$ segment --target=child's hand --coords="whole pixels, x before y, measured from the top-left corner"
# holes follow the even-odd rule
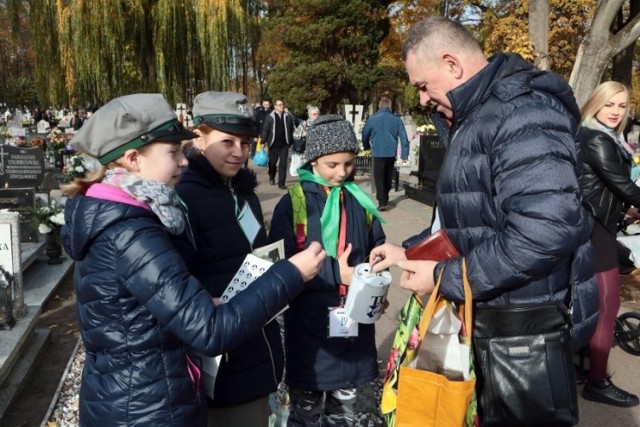
[[[305,283],[315,277],[319,272],[326,257],[326,253],[318,242],[312,242],[307,249],[292,256],[289,260],[298,270],[302,277]]]
[[[338,256],[338,262],[340,270],[341,284],[349,285],[351,281],[354,269],[348,265],[348,259],[352,250],[352,245],[350,242],[347,247],[343,253],[339,258]]]

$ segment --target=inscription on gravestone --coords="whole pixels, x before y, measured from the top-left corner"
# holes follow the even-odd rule
[[[37,187],[41,185],[44,175],[44,171],[45,167],[43,150],[39,147],[29,148],[6,146],[0,146],[0,188]]]
[[[12,189],[0,189],[0,209],[6,209],[10,211],[20,213],[20,218],[19,223],[21,243],[38,242],[38,235],[37,231],[32,224],[32,211],[35,207],[35,190],[32,188],[14,188]]]

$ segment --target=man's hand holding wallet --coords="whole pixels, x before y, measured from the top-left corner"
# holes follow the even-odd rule
[[[370,259],[382,259],[371,268],[375,273],[396,265],[404,270],[399,283],[402,288],[414,291],[419,295],[430,294],[435,286],[433,272],[438,261],[458,257],[459,253],[443,229],[438,231],[427,237],[405,250],[400,247],[388,243],[373,249],[370,255]]]

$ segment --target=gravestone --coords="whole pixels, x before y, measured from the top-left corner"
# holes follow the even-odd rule
[[[435,203],[436,186],[440,170],[446,151],[445,147],[438,135],[423,135],[420,136],[420,143],[418,157],[418,171],[412,171],[410,175],[417,176],[418,180],[418,186],[405,185],[405,194],[410,198],[431,206]]]
[[[14,277],[11,286],[13,305],[13,314],[15,319],[19,319],[25,316],[26,307],[24,303],[23,280],[21,264],[20,238],[20,215],[16,212],[12,212],[0,211],[0,266]]]
[[[0,190],[0,209],[5,209],[19,214],[19,223],[21,243],[38,242],[38,236],[37,230],[33,226],[33,214],[32,212],[35,208],[35,188],[16,188],[12,189],[6,188]]]
[[[363,105],[345,104],[345,117],[347,121],[351,124],[358,138],[361,139],[363,109]]]
[[[43,181],[45,165],[44,160],[44,153],[42,149],[38,147],[22,147],[0,146],[0,188],[38,187]]]
[[[37,147],[31,148],[0,146],[0,209],[7,209],[20,214],[20,233],[22,242],[38,242],[38,231],[32,226],[33,210],[35,206],[35,188],[40,186],[44,177],[44,154],[42,149]]]
[[[45,134],[50,130],[50,126],[49,122],[43,119],[44,120],[40,120],[37,124],[37,133],[40,134]]]
[[[23,126],[23,122],[22,113],[18,110],[16,110],[16,112],[8,118],[7,123],[7,127],[9,128],[13,127],[18,128],[22,128]]]

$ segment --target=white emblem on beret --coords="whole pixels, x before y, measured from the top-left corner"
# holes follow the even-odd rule
[[[247,106],[239,104],[238,107],[238,111],[240,111],[243,115],[247,114],[248,110]]]

